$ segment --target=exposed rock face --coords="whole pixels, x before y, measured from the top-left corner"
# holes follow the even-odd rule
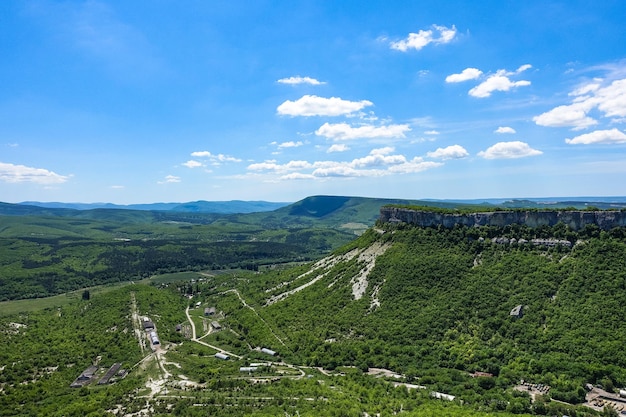
[[[442,225],[447,228],[451,228],[458,224],[470,227],[483,226],[504,226],[512,224],[526,225],[530,227],[553,226],[560,222],[564,224],[574,231],[582,229],[589,224],[594,224],[603,230],[608,230],[614,227],[626,227],[626,211],[557,211],[553,210],[537,211],[506,211],[484,212],[465,214],[447,214],[393,207],[382,207],[380,211],[380,220],[384,222],[402,222],[423,227]]]

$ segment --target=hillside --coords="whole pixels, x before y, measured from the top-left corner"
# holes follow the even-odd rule
[[[617,396],[581,407],[587,396],[626,387],[626,360],[622,352],[626,339],[626,229],[590,227],[575,231],[562,224],[534,228],[522,225],[467,227],[418,227],[404,223],[379,222],[362,235],[321,259],[289,269],[276,269],[263,273],[200,270],[183,275],[167,274],[158,287],[133,284],[41,311],[1,318],[0,361],[0,415],[106,415],[106,410],[157,415],[337,415],[476,416],[521,414],[590,416],[611,414],[621,403]],[[68,386],[95,357],[102,357],[102,373],[116,361],[132,371],[121,382],[103,386],[92,384],[76,390]],[[148,333],[136,330],[141,316],[153,317],[161,343],[157,346],[145,346]],[[307,206],[311,218],[329,214]],[[58,400],[50,401],[44,392],[54,393]],[[227,361],[214,354],[228,355]]]
[[[0,300],[49,296],[90,286],[139,279],[155,273],[208,269],[215,270],[235,268],[257,269],[274,265],[316,259],[348,242],[374,224],[382,204],[408,204],[412,201],[348,197],[317,196],[309,198],[274,211],[243,214],[225,214],[194,212],[190,206],[184,211],[155,211],[102,208],[83,210],[10,204],[0,204],[0,293]]]
[[[523,379],[552,386],[551,397],[571,402],[584,402],[584,383],[612,386],[626,386],[626,362],[621,348],[626,342],[626,311],[622,307],[626,302],[626,234],[623,227],[604,232],[594,228],[577,233],[561,226],[535,229],[523,226],[439,229],[382,223],[347,247],[317,263],[309,270],[268,278],[249,292],[288,341],[286,348],[289,357],[332,369],[340,365],[389,368],[397,372],[437,381],[432,369],[449,369],[487,372],[495,375],[498,384],[509,385]],[[474,394],[457,387],[446,390],[476,402]],[[518,318],[510,313],[519,305],[524,315]],[[512,238],[529,242],[524,244],[510,243]],[[553,242],[571,240],[572,246]]]

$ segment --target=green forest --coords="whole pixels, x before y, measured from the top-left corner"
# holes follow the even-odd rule
[[[626,309],[626,232],[622,227],[605,232],[591,225],[576,233],[563,225],[530,229],[526,226],[430,228],[378,223],[359,237],[331,252],[301,253],[297,242],[218,242],[158,240],[108,242],[62,238],[5,238],[2,251],[2,296],[7,299],[66,292],[71,289],[92,287],[65,302],[19,313],[0,313],[0,415],[94,416],[145,412],[151,415],[301,415],[322,416],[405,415],[409,416],[618,415],[619,400],[596,409],[584,405],[591,388],[617,394],[626,384]],[[69,387],[82,371],[95,364],[102,372],[117,362],[127,372],[110,384]],[[142,326],[144,316],[154,322],[161,344],[153,346]],[[101,292],[94,285],[134,279],[138,282]],[[216,352],[229,356],[227,361],[215,357]],[[138,279],[153,276],[149,285]],[[298,260],[290,268],[283,262]],[[271,357],[261,347],[277,353]]]

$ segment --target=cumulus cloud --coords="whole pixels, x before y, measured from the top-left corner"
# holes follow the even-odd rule
[[[469,90],[468,95],[478,98],[483,98],[490,97],[494,91],[501,91],[506,92],[516,87],[527,86],[531,84],[531,82],[526,80],[513,81],[508,77],[514,74],[502,70],[498,70],[496,74],[490,75],[487,79],[477,86]]]
[[[521,65],[515,72],[515,74],[518,74],[532,68],[532,65],[528,64],[523,64],[525,65]]]
[[[294,173],[290,173],[280,177],[281,180],[308,180],[315,179],[315,176],[311,174]]]
[[[289,148],[293,148],[303,146],[303,142],[299,141],[295,142],[296,141],[286,141],[288,142],[278,143],[274,143],[277,147],[279,149]]]
[[[440,162],[425,161],[417,157],[410,160],[403,155],[395,153],[394,147],[384,147],[371,150],[368,155],[348,161],[318,161],[311,163],[307,161],[291,161],[282,165],[273,160],[248,165],[248,171],[273,173],[280,175],[279,179],[310,179],[334,177],[378,177],[393,174],[403,174],[419,172],[442,165]]]
[[[425,30],[421,30],[417,33],[409,33],[408,37],[402,40],[390,43],[390,48],[404,52],[410,49],[420,50],[424,47],[430,44],[445,44],[450,42],[455,38],[457,31],[455,26],[448,28],[444,26],[433,25],[431,29]]]
[[[573,96],[572,103],[558,106],[533,118],[534,122],[538,125],[552,127],[569,127],[573,130],[584,129],[595,125],[599,122],[590,116],[590,112],[597,109],[607,118],[618,118],[613,121],[622,122],[626,114],[626,79],[615,80],[609,83],[605,82],[603,87],[603,80],[595,79],[590,82],[579,87],[568,95]]]
[[[316,135],[325,137],[332,140],[351,140],[361,138],[404,138],[406,133],[412,129],[406,124],[396,124],[379,126],[369,125],[354,127],[346,123],[338,123],[334,124],[326,123],[314,132]]]
[[[510,142],[500,142],[495,144],[484,151],[479,152],[478,156],[488,159],[512,159],[532,156],[541,155],[543,152],[530,147],[527,143],[519,141],[514,141]]]
[[[277,80],[278,83],[292,85],[306,84],[315,85],[321,85],[326,83],[310,77],[306,76],[305,77],[299,76],[291,76],[293,77],[284,78]]]
[[[565,142],[569,144],[583,144],[587,145],[592,144],[603,144],[626,143],[626,134],[618,129],[614,128],[609,130],[599,130],[585,134],[580,135],[575,137],[571,139],[565,139]]]
[[[198,158],[204,158],[208,160],[213,164],[217,164],[225,162],[241,162],[241,159],[232,156],[221,154],[213,154],[209,151],[196,151],[191,153],[191,156]],[[195,165],[198,166],[200,165]]]
[[[478,69],[469,67],[465,69],[460,73],[456,74],[452,74],[446,77],[445,81],[448,83],[456,83],[479,78],[482,74],[482,71]]]
[[[327,153],[342,152],[344,152],[350,150],[350,149],[347,145],[343,144],[333,144],[328,148]]]
[[[9,163],[4,163],[0,162],[0,181],[10,183],[33,183],[46,185],[64,183],[69,179],[69,176],[64,176],[46,169],[30,167],[23,165],[17,165]]]
[[[374,105],[372,102],[367,100],[355,101],[344,100],[337,97],[326,98],[313,95],[306,95],[295,101],[287,100],[277,107],[277,111],[279,115],[297,116],[337,116],[350,114],[361,110],[366,107]]]
[[[181,178],[177,176],[171,175],[167,175],[164,180],[160,181],[158,181],[158,185],[159,184],[177,183],[181,182]]]
[[[503,126],[499,127],[494,131],[494,133],[503,134],[514,134],[516,133],[515,129],[514,129],[510,127],[501,127]]]
[[[445,148],[439,148],[432,152],[428,152],[427,155],[428,157],[433,158],[446,160],[451,159],[460,159],[469,156],[469,154],[466,149],[459,145],[452,145]]]
[[[195,160],[190,160],[186,162],[181,165],[188,167],[189,168],[195,168],[203,166],[204,165],[200,162]]]
[[[313,165],[306,161],[297,160],[291,161],[285,164],[279,164],[274,160],[270,160],[264,162],[251,164],[248,166],[248,170],[255,171],[268,171],[285,172],[305,169],[312,168]]]
[[[586,103],[576,103],[571,105],[564,105],[558,106],[549,111],[537,116],[533,117],[533,121],[538,125],[552,127],[570,127],[574,130],[584,129],[597,124],[598,121],[586,115],[592,108]]]

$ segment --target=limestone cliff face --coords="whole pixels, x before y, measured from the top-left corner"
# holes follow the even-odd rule
[[[471,227],[480,226],[504,226],[512,224],[526,225],[530,227],[553,226],[560,222],[575,231],[582,229],[589,224],[596,224],[600,229],[608,230],[614,227],[626,226],[626,211],[556,211],[552,210],[538,211],[506,211],[484,212],[465,214],[447,214],[393,207],[382,207],[380,211],[380,220],[384,222],[402,222],[423,227],[442,225],[447,228],[451,228],[458,224]]]

